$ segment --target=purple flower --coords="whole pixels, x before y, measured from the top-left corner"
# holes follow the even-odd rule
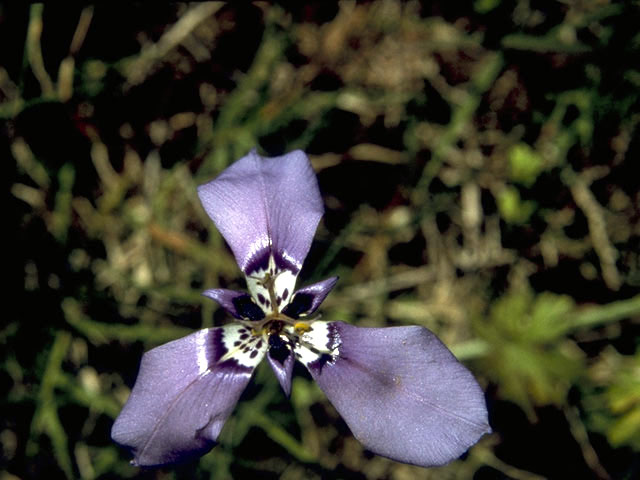
[[[315,175],[305,154],[299,150],[276,158],[262,158],[254,150],[225,170],[218,178],[198,188],[201,203],[230,246],[247,281],[249,293],[223,289],[204,291],[236,319],[224,327],[205,329],[153,349],[143,356],[137,381],[124,408],[112,427],[112,439],[133,451],[135,465],[150,466],[178,462],[210,450],[259,362],[266,357],[287,396],[290,392],[294,359],[303,363],[361,443],[371,451],[395,460],[422,466],[442,465],[460,456],[484,434],[490,432],[483,392],[472,375],[432,333],[423,327],[361,328],[338,322],[313,320],[312,316],[337,281],[336,276],[295,291],[295,283],[324,210]]]

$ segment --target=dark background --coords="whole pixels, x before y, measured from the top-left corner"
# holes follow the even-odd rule
[[[640,19],[637,2],[577,1],[396,2],[390,1],[209,4],[37,5],[0,4],[0,104],[5,253],[5,309],[0,331],[0,468],[2,479],[29,478],[364,478],[637,478],[640,472],[639,221]],[[277,155],[300,147],[310,155],[327,208],[299,281],[301,285],[335,274],[342,279],[323,305],[323,318],[373,326],[420,324],[432,329],[474,373],[486,392],[493,431],[460,460],[439,469],[420,469],[378,457],[363,449],[303,368],[297,368],[291,399],[285,398],[267,366],[262,364],[211,454],[178,468],[143,471],[128,465],[129,455],[110,441],[109,430],[133,384],[142,352],[200,328],[224,324],[227,316],[199,292],[214,287],[243,288],[242,277],[227,247],[200,206],[194,189],[256,146],[262,155]]]

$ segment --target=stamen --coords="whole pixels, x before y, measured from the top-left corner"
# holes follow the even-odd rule
[[[255,276],[248,277],[256,281],[261,287],[267,290],[269,297],[269,302],[260,294],[258,294],[258,301],[267,307],[271,307],[274,315],[278,314],[281,301],[276,294],[275,285],[276,280],[283,271],[276,271],[275,275],[272,270],[268,270],[262,278]]]
[[[301,335],[307,332],[311,331],[311,327],[308,323],[304,322],[296,322],[294,325],[295,332],[299,335]]]

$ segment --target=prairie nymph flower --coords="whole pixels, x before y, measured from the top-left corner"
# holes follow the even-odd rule
[[[178,462],[210,450],[259,362],[266,357],[286,395],[290,393],[294,360],[302,362],[362,444],[375,453],[400,461],[422,466],[442,465],[460,456],[484,434],[490,431],[483,393],[473,376],[430,331],[422,327],[360,328],[337,321],[313,320],[313,315],[337,281],[335,277],[295,290],[295,283],[324,210],[315,175],[305,154],[299,150],[276,158],[261,158],[254,150],[223,171],[215,180],[199,187],[198,193],[204,208],[226,240],[246,278],[249,293],[217,288],[203,293],[216,301],[235,319],[230,325],[202,330],[153,349],[143,356],[139,374],[130,396],[112,429],[112,439],[132,450],[135,465],[148,466]]]

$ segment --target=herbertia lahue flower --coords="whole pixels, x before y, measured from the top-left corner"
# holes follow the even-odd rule
[[[357,438],[368,450],[398,461],[423,466],[442,465],[458,457],[490,430],[483,393],[471,373],[463,366],[432,332],[423,327],[361,328],[337,321],[313,320],[313,314],[338,280],[334,277],[294,291],[295,283],[324,210],[315,174],[304,152],[297,151],[275,158],[263,158],[253,151],[227,168],[217,178],[197,189],[202,205],[228,243],[247,282],[249,293],[224,289],[207,290],[203,294],[217,301],[235,320],[226,326],[205,329],[158,347],[143,355],[138,376],[129,398],[113,426],[112,439],[133,451],[135,465],[152,466],[179,462],[210,451],[260,360],[265,356],[287,396],[290,392],[294,359],[303,363]]]

